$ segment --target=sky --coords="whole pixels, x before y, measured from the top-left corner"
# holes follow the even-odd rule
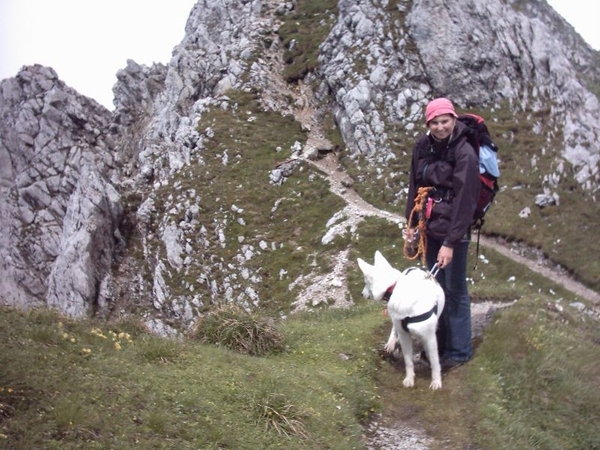
[[[80,93],[94,99],[109,109],[114,110],[112,88],[117,81],[116,73],[127,65],[127,60],[132,59],[140,64],[166,63],[170,61],[173,48],[181,42],[185,33],[185,24],[196,0],[0,0],[0,79],[16,76],[22,66],[37,64],[52,67],[57,73],[60,79]]]
[[[168,63],[173,49],[184,37],[186,22],[195,0],[0,0],[0,79],[14,77],[24,65],[39,64],[53,68],[64,82],[82,94],[94,99],[109,109],[114,109],[112,87],[116,82],[116,72],[125,67],[128,59],[150,66],[154,63]],[[579,34],[596,50],[600,50],[600,2],[596,0],[548,0],[549,4],[572,25]]]

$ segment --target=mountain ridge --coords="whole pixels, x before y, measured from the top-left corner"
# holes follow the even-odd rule
[[[517,213],[527,206],[541,222],[562,224],[563,199],[575,194],[597,207],[599,138],[597,85],[600,79],[596,54],[543,2],[460,1],[440,8],[431,0],[353,2],[344,0],[324,7],[307,2],[198,2],[190,13],[183,41],[174,48],[171,62],[148,67],[131,61],[117,75],[114,113],[64,86],[51,68],[27,66],[14,78],[2,81],[0,156],[2,160],[2,249],[7,256],[2,263],[1,303],[17,307],[52,306],[69,315],[110,315],[135,311],[163,335],[187,330],[210,305],[224,298],[250,308],[269,303],[270,293],[264,285],[271,271],[281,273],[273,282],[282,293],[290,287],[296,298],[303,290],[295,280],[310,279],[310,269],[297,264],[266,270],[268,252],[272,255],[301,239],[299,254],[310,253],[309,246],[323,260],[334,260],[332,250],[320,240],[329,233],[328,219],[312,230],[316,236],[294,228],[283,238],[267,224],[250,230],[264,215],[277,216],[294,193],[293,185],[310,169],[305,162],[333,152],[339,156],[343,190],[351,187],[369,203],[395,212],[402,205],[410,144],[421,129],[423,105],[434,95],[449,95],[461,109],[479,107],[500,132],[501,156],[506,183],[489,232],[537,246],[595,288],[600,282],[562,255],[550,255],[553,248],[562,253],[568,239],[551,247],[552,231],[542,239],[522,233]],[[225,179],[258,154],[252,136],[259,137],[278,122],[282,140],[266,141],[278,164],[257,166],[255,176],[232,187]],[[260,197],[246,197],[254,184],[274,194],[286,191],[271,207],[251,212]],[[539,194],[562,201],[536,210],[535,197]],[[324,180],[322,174],[308,175],[306,193]],[[319,187],[301,207],[319,206]],[[578,214],[589,215],[587,227],[594,228],[594,214],[576,204]],[[290,68],[304,57],[298,75],[290,75]],[[531,154],[513,152],[518,145],[529,145]],[[238,128],[220,128],[233,117]],[[282,218],[278,225],[286,231],[290,219]],[[595,265],[582,261],[580,265],[593,273]],[[336,217],[326,204],[320,214]],[[277,307],[283,315],[293,302]],[[297,23],[313,31],[307,37]],[[316,47],[319,62],[309,60]],[[262,236],[279,236],[269,244]],[[232,189],[231,199],[218,194]],[[323,42],[309,40],[324,33]],[[450,52],[440,60],[440,50]],[[351,292],[340,300],[351,301]]]

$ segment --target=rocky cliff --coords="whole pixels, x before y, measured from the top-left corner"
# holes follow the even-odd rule
[[[199,0],[189,15],[184,40],[174,48],[171,62],[147,67],[131,61],[117,75],[113,113],[67,87],[50,67],[30,66],[0,84],[1,232],[0,304],[26,308],[48,305],[74,316],[136,313],[154,329],[166,335],[193,325],[195,318],[217,301],[235,301],[247,307],[269,307],[283,315],[306,281],[341,250],[321,243],[343,206],[323,192],[323,176],[304,161],[335,149],[357,185],[391,179],[389,208],[397,209],[403,200],[403,176],[412,139],[421,129],[423,107],[432,96],[450,96],[458,107],[486,110],[493,121],[504,114],[532,124],[528,132],[535,136],[530,161],[538,180],[527,194],[532,202],[537,193],[558,199],[564,190],[576,191],[594,203],[599,184],[600,124],[598,55],[543,0],[530,2],[496,0],[443,2],[438,0],[310,2]],[[519,138],[510,126],[502,128],[502,138],[508,144]],[[321,213],[332,220],[314,220]]]

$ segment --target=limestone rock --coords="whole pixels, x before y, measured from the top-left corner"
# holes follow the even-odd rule
[[[443,5],[435,1],[340,0],[331,30],[319,47],[318,68],[295,85],[283,81],[283,44],[276,33],[283,17],[296,11],[295,1],[199,0],[190,13],[182,41],[173,47],[172,58],[166,64],[142,65],[130,60],[117,74],[113,113],[65,85],[53,69],[36,65],[23,68],[15,77],[0,82],[0,303],[23,308],[49,305],[69,315],[110,314],[119,308],[144,311],[148,326],[166,336],[191,326],[204,308],[217,301],[235,301],[247,309],[262,304],[261,274],[249,266],[261,254],[278,251],[280,244],[243,234],[252,228],[249,217],[241,217],[246,205],[222,205],[219,217],[204,218],[203,193],[194,191],[183,176],[187,167],[204,165],[206,140],[214,138],[214,129],[198,130],[198,122],[209,108],[235,109],[229,89],[257,93],[262,108],[287,116],[298,111],[303,131],[312,138],[280,152],[282,162],[257,174],[256,187],[276,189],[303,166],[303,158],[315,160],[339,150],[323,136],[314,137],[322,118],[331,114],[343,140],[345,158],[374,166],[373,174],[409,153],[394,148],[399,137],[408,141],[423,129],[423,107],[433,96],[449,95],[460,108],[510,104],[512,108],[546,114],[555,134],[547,136],[548,143],[560,135],[562,140],[552,172],[543,176],[551,195],[538,198],[540,203],[558,205],[558,184],[569,176],[585,190],[597,193],[600,174],[600,105],[590,86],[600,83],[600,71],[594,62],[597,55],[545,2],[483,1],[457,0]],[[343,222],[323,229],[326,245],[334,236],[355,230]],[[341,260],[336,277],[322,284],[336,289],[345,265]],[[230,261],[211,254],[211,245],[228,250]],[[225,152],[220,156],[226,168],[238,162]],[[351,190],[353,182],[340,176],[340,189]],[[230,222],[243,230],[230,237]],[[541,133],[542,126],[534,126],[531,133]],[[274,213],[284,198],[272,205]],[[398,200],[406,193],[400,185]],[[287,267],[278,271],[284,278]]]

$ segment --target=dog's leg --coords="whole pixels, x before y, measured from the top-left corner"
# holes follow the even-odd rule
[[[408,388],[414,386],[414,381],[415,377],[413,357],[413,348],[411,334],[407,332],[400,327],[399,338],[405,364],[406,376],[403,382],[403,386]]]
[[[431,368],[431,374],[432,380],[429,387],[433,390],[437,390],[442,388],[441,368],[440,364],[438,351],[437,340],[434,333],[432,337],[427,338],[429,339],[425,339],[424,344],[427,355],[428,356]]]
[[[395,326],[392,321],[392,328],[387,342],[384,347],[385,351],[391,354],[395,351],[398,340],[396,335]]]

